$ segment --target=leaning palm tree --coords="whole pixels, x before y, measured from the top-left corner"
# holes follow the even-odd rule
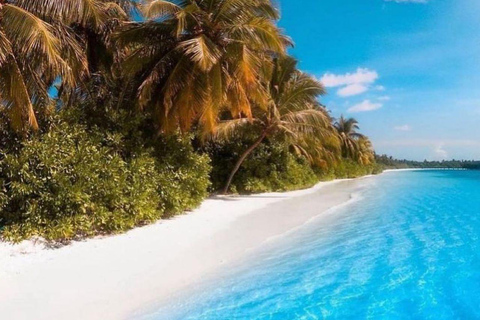
[[[268,94],[263,80],[268,72],[272,54],[283,55],[286,47],[290,42],[275,25],[275,21],[280,16],[270,0],[185,0],[179,1],[147,0],[141,9],[148,21],[144,23],[127,23],[118,36],[119,44],[130,49],[131,53],[124,63],[124,69],[126,73],[141,79],[138,91],[140,109],[148,108],[157,117],[160,131],[169,132],[179,128],[183,131],[189,130],[192,124],[199,123],[204,132],[214,132],[219,113],[227,109],[233,117],[252,117],[252,102],[266,108]]]
[[[325,92],[322,84],[308,75],[297,70],[295,59],[288,57],[275,59],[269,83],[269,92],[270,98],[267,108],[255,108],[251,119],[245,117],[238,119],[227,120],[219,122],[217,130],[213,137],[222,140],[227,140],[235,138],[245,132],[256,135],[253,143],[244,151],[234,166],[225,185],[223,192],[227,193],[235,175],[247,157],[266,139],[278,139],[298,152],[311,159],[331,153],[322,142],[327,141],[333,145],[338,145],[335,130],[331,123],[331,119],[327,112],[317,101],[317,97]]]
[[[340,138],[342,145],[342,157],[356,159],[358,155],[358,139],[365,137],[358,132],[359,128],[357,119],[351,118],[346,118],[342,115],[334,124]]]

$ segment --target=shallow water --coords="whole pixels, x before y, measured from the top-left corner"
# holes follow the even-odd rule
[[[240,266],[231,269],[212,281],[206,282],[186,295],[141,318],[157,320],[170,319],[354,319],[480,319],[480,171],[408,171],[388,173],[369,180],[368,185],[361,193],[361,199],[336,210],[257,252],[254,257]]]

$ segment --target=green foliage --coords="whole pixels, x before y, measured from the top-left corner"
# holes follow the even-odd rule
[[[204,198],[208,195],[207,190],[210,185],[209,174],[211,170],[210,159],[206,154],[202,156],[194,151],[191,141],[193,136],[178,135],[160,136],[156,135],[156,129],[149,117],[124,110],[119,110],[103,107],[90,106],[86,109],[70,108],[64,117],[71,123],[82,123],[91,128],[99,128],[103,136],[103,143],[127,159],[134,158],[136,154],[148,151],[156,160],[157,170],[160,174],[157,178],[159,182],[159,191],[165,204],[165,209],[168,216],[192,209],[199,205]]]
[[[209,174],[211,170],[210,159],[207,155],[200,155],[194,152],[190,140],[177,136],[173,136],[156,142],[154,150],[154,154],[157,161],[157,166],[161,173],[158,179],[160,188],[159,187],[160,194],[165,203],[166,214],[169,215],[177,214],[197,207],[205,198],[208,194],[207,190],[210,186]]]
[[[0,221],[1,235],[5,240],[16,241],[37,236],[52,240],[64,240],[107,233],[118,233],[197,206],[207,194],[209,166],[208,158],[194,153],[189,139],[178,137],[166,139],[156,139],[155,143],[127,156],[120,149],[112,147],[112,141],[129,141],[119,133],[110,133],[57,119],[49,132],[26,140],[18,152],[4,152],[0,162]]]
[[[3,110],[0,107],[0,150],[14,150],[20,147],[21,143],[21,136],[20,136],[10,128],[10,122],[6,113],[1,111]],[[2,157],[2,153],[0,153],[0,158]]]
[[[329,180],[338,179],[355,178],[372,174],[378,174],[382,172],[382,167],[375,163],[368,165],[364,165],[360,164],[356,161],[347,158],[343,158],[342,160],[333,167],[327,168],[315,168],[315,171],[320,180]]]
[[[292,154],[285,146],[278,144],[265,143],[259,146],[245,161],[234,178],[231,188],[232,192],[243,193],[255,193],[273,191],[285,191],[310,187],[317,182],[317,177],[307,161],[302,157],[298,157]],[[247,147],[248,143],[236,141],[225,144],[219,144],[209,147],[208,150],[212,158],[213,166],[212,176],[213,190],[220,190],[224,185],[232,168],[239,156]]]

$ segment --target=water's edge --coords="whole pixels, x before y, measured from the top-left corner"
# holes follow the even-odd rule
[[[215,320],[226,319],[308,319],[317,317],[339,319],[413,318],[418,319],[480,319],[480,267],[480,198],[480,171],[422,170],[381,175],[375,179],[368,180],[367,186],[356,190],[356,200],[331,210],[331,214],[322,214],[299,227],[267,242],[236,266],[231,266],[197,285],[178,299],[174,299],[140,319],[204,319]],[[270,210],[297,212],[317,210],[319,201],[315,194],[269,206]]]
[[[203,276],[202,279],[193,282],[190,287],[179,291],[165,298],[160,299],[141,309],[137,310],[127,317],[130,319],[137,319],[141,320],[156,319],[156,311],[170,305],[176,301],[181,301],[187,297],[193,296],[221,280],[229,277],[236,271],[246,268],[254,262],[263,253],[282,246],[282,240],[288,237],[296,234],[300,234],[311,225],[317,223],[321,223],[329,215],[335,214],[339,210],[344,209],[362,200],[362,195],[369,187],[379,175],[370,175],[352,179],[345,179],[333,181],[328,185],[321,187],[301,196],[286,199],[256,210],[247,215],[240,218],[234,224],[251,224],[261,216],[266,216],[268,212],[276,211],[285,213],[285,208],[290,203],[295,203],[302,202],[306,199],[318,200],[319,196],[328,197],[334,187],[337,191],[341,190],[342,195],[331,204],[324,207],[319,207],[319,211],[300,224],[292,227],[281,233],[267,238],[255,246],[246,250],[243,254],[230,263],[223,265]],[[408,170],[388,170],[381,174],[386,174]]]

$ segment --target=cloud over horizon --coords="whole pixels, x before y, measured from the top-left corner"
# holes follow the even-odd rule
[[[355,73],[338,74],[328,73],[324,74],[320,81],[328,88],[333,88],[340,87],[337,92],[337,95],[344,97],[352,96],[360,94],[368,91],[370,87],[379,77],[378,73],[374,70],[370,70],[367,68],[357,68]]]
[[[407,124],[404,125],[396,126],[395,125],[394,130],[399,131],[411,131],[411,126]]]
[[[365,112],[377,110],[383,107],[383,104],[381,103],[374,103],[367,99],[362,102],[355,105],[348,109],[347,112],[352,113]]]
[[[444,149],[445,144],[444,143],[440,143],[436,145],[433,151],[434,153],[434,158],[436,158],[438,160],[445,160],[449,158],[448,152]]]

